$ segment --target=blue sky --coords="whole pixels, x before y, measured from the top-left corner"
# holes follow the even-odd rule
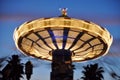
[[[112,35],[114,39],[114,41],[111,47],[110,52],[112,52],[99,60],[101,60],[104,62],[102,63],[106,65],[106,68],[113,67],[116,72],[119,73],[120,68],[116,67],[117,63],[120,65],[120,37],[119,33],[120,27],[120,0],[0,0],[0,42],[0,57],[7,56],[11,56],[11,55],[16,53],[15,46],[13,39],[13,32],[15,28],[19,26],[26,21],[32,20],[44,17],[56,17],[60,15],[61,14],[59,10],[59,8],[68,8],[68,16],[75,18],[80,19],[91,21],[104,27],[108,29],[108,30]],[[33,78],[32,76],[32,80],[37,80],[39,79],[44,80],[49,80],[49,74],[51,70],[47,66],[43,65],[40,63],[42,65],[36,68],[35,67]],[[84,65],[91,62],[85,63],[78,63],[75,65],[79,65],[78,69],[75,72],[75,80],[80,77],[80,70],[79,67]],[[105,80],[115,80],[111,78],[108,73],[105,73],[105,75],[107,75]],[[114,65],[108,65],[110,64],[116,64]],[[93,62],[97,61],[98,60],[94,60]],[[34,79],[37,78],[39,78],[38,79]],[[107,59],[108,61],[105,60]]]

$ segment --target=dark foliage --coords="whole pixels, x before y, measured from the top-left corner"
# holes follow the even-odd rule
[[[31,80],[30,79],[33,72],[33,66],[31,62],[32,61],[28,61],[27,63],[26,61],[25,68],[25,72],[27,80]]]
[[[82,77],[80,77],[84,80],[103,80],[104,78],[102,74],[104,72],[103,67],[99,67],[97,63],[96,64],[92,64],[85,66],[83,66],[84,70],[83,72],[82,70],[82,72],[84,76]]]
[[[2,71],[3,75],[3,80],[20,80],[20,77],[21,79],[23,72],[24,74],[23,69],[23,64],[20,63],[20,60],[18,55],[12,55],[12,59],[11,57],[9,61],[8,59],[8,64],[6,65]]]

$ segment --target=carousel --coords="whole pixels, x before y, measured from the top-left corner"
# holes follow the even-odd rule
[[[65,8],[61,10],[62,13],[63,14],[58,17],[48,18],[42,18],[31,21],[29,21],[24,23],[20,26],[15,29],[14,34],[14,39],[16,47],[24,54],[30,56],[34,57],[39,59],[52,61],[51,66],[51,79],[49,80],[73,80],[73,71],[74,67],[72,64],[72,62],[80,62],[95,59],[99,58],[107,54],[112,43],[113,38],[112,37],[108,31],[104,28],[92,22],[78,19],[72,18],[68,16],[67,17],[67,12]]]

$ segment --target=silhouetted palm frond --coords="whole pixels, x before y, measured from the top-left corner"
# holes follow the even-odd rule
[[[85,75],[82,77],[81,78],[81,79],[86,80],[100,80],[104,79],[103,75],[102,74],[104,71],[102,67],[99,67],[97,63],[93,64],[92,64],[85,66],[83,66],[84,70],[84,71],[81,72]]]

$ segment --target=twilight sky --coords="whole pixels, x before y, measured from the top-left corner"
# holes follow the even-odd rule
[[[59,8],[68,8],[68,16],[72,17],[73,18],[81,19],[91,21],[108,29],[109,33],[110,32],[114,39],[113,43],[110,49],[110,52],[105,56],[97,60],[88,61],[88,62],[77,63],[75,64],[77,69],[75,71],[74,76],[74,80],[75,80],[81,77],[82,76],[81,72],[82,68],[82,66],[87,64],[90,63],[98,62],[100,65],[104,67],[106,71],[104,74],[105,80],[117,80],[112,78],[111,78],[109,74],[111,71],[115,71],[119,76],[120,74],[120,34],[120,0],[0,0],[0,44],[0,58],[4,56],[11,56],[11,55],[19,53],[20,52],[16,50],[15,45],[13,39],[13,33],[15,28],[19,26],[23,23],[27,21],[36,19],[44,17],[56,17],[60,15],[61,14],[59,10]],[[34,64],[39,64],[37,63],[41,64],[36,66],[34,70],[34,73],[31,80],[49,80],[50,72],[50,62],[33,60]],[[23,62],[27,60],[29,58],[26,58],[22,60]],[[20,80],[24,80],[26,79],[22,79]]]

